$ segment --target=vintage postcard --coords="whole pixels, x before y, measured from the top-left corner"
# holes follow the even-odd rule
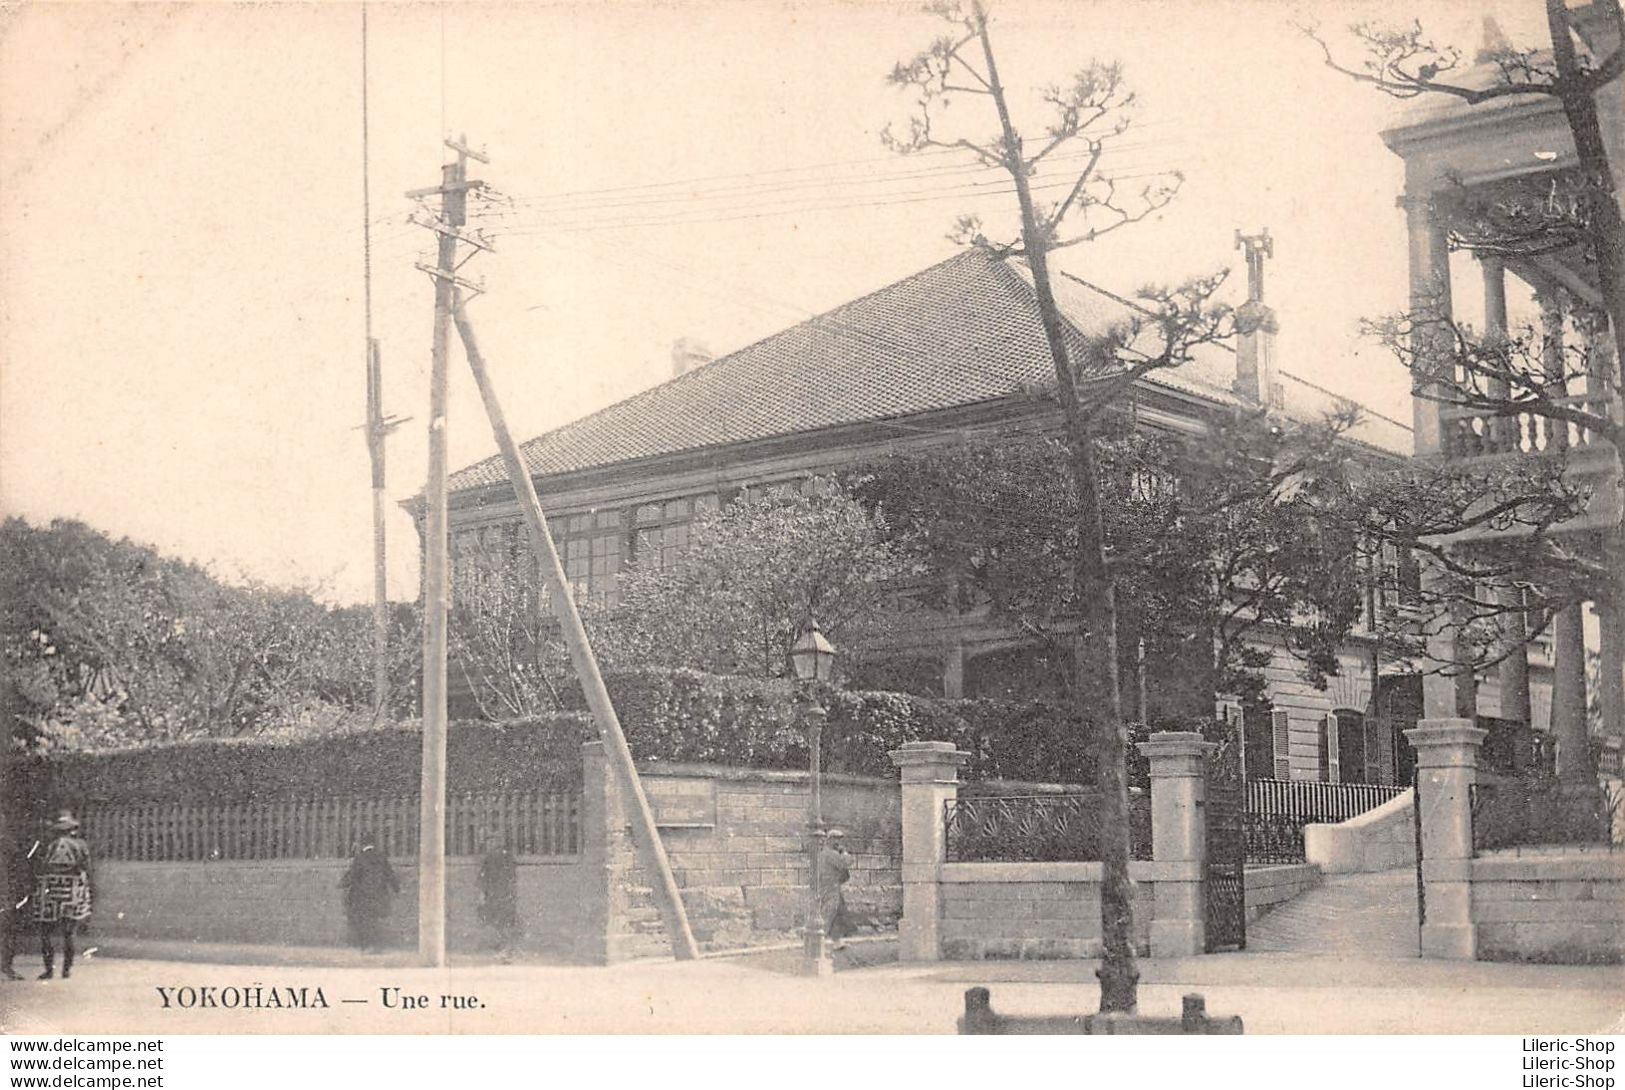
[[[501,2],[478,3],[3,3],[0,9],[0,642],[3,652],[5,900],[0,1026],[17,1037],[111,1034],[1514,1034],[1546,1087],[1610,1086],[1625,955],[1625,534],[1621,498],[1625,21],[1618,0],[1084,0]]]

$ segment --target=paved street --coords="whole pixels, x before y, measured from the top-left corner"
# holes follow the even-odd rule
[[[1371,874],[1329,875],[1321,887],[1307,892],[1265,914],[1247,927],[1249,950],[1385,958],[1415,957],[1418,947],[1417,892],[1415,869],[1409,867]]]
[[[1007,1012],[1087,1012],[1097,999],[1093,962],[994,962],[921,965],[875,964],[820,981],[795,977],[793,950],[693,963],[648,962],[610,967],[456,965],[441,971],[378,962],[365,966],[259,964],[244,949],[229,964],[95,957],[68,981],[6,983],[0,990],[0,1017],[11,1032],[586,1033],[952,1033],[965,987],[990,985],[995,1008]],[[1625,1030],[1625,989],[1617,966],[1595,968],[1435,962],[1254,952],[1142,963],[1142,1011],[1177,1014],[1182,993],[1200,990],[1214,1014],[1240,1013],[1250,1033],[1592,1033]],[[293,1010],[164,1009],[158,989],[211,987],[322,988],[329,1009]],[[431,997],[429,1009],[385,1009],[384,988]],[[478,996],[474,1010],[441,1009],[442,995]],[[860,955],[867,961],[885,954],[872,946]],[[32,959],[22,959],[19,970],[36,968]]]

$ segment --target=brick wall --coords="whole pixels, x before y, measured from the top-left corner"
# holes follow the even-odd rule
[[[1476,931],[1477,957],[1483,960],[1550,962],[1568,964],[1625,962],[1625,852],[1579,850],[1495,853],[1471,861],[1471,917]]]
[[[941,953],[945,959],[979,960],[993,958],[1057,959],[1098,957],[1101,951],[1100,902],[1101,864],[1078,862],[1044,863],[946,863],[941,866]],[[1131,863],[1131,875],[1136,879],[1135,944],[1141,955],[1148,953],[1149,925],[1155,911],[1151,864]]]
[[[803,927],[808,877],[805,832],[810,781],[805,773],[753,770],[711,765],[659,764],[639,769],[661,827],[662,838],[697,942],[708,951],[793,941]],[[901,912],[900,824],[897,782],[877,778],[825,775],[822,804],[826,825],[844,830],[854,861],[845,896],[853,921],[866,928],[892,928]],[[588,755],[588,796],[602,783],[605,813],[617,816],[607,823],[603,863],[607,881],[606,961],[668,954],[669,942],[653,891],[654,871],[632,840],[626,801],[601,759]],[[701,803],[703,821],[667,825],[661,802],[679,782]],[[583,809],[590,819],[596,804],[589,799]]]
[[[340,860],[229,862],[100,862],[95,867],[95,935],[195,942],[302,946],[341,945],[347,942],[342,896],[338,883],[348,864]],[[583,958],[588,928],[583,865],[577,858],[528,858],[518,861],[519,905],[526,949],[569,958]],[[477,859],[452,859],[447,863],[447,942],[453,951],[481,950],[491,935],[478,919]],[[387,926],[388,944],[403,948],[416,947],[417,897],[415,861],[393,860],[401,885]]]

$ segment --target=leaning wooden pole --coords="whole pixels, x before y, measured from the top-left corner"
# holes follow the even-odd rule
[[[524,517],[534,553],[540,561],[571,658],[597,726],[634,804],[633,822],[636,838],[648,851],[656,872],[673,953],[678,960],[697,959],[698,952],[679,890],[621,726],[605,686],[530,475],[513,440],[464,309],[461,293],[455,292],[452,315]]]

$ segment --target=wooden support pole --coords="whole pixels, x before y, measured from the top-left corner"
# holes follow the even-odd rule
[[[623,731],[597,665],[568,580],[554,544],[533,481],[508,428],[462,303],[461,292],[456,292],[453,318],[525,519],[534,555],[539,559],[576,672],[602,738],[633,802],[634,835],[646,849],[658,878],[657,886],[674,956],[679,960],[697,959],[698,951],[675,879]]]
[[[373,717],[376,724],[388,714],[389,696],[387,566],[385,521],[386,485],[385,440],[388,430],[382,410],[381,367],[379,342],[369,337],[368,352],[368,390],[367,439],[371,465],[374,580],[373,625]]]

